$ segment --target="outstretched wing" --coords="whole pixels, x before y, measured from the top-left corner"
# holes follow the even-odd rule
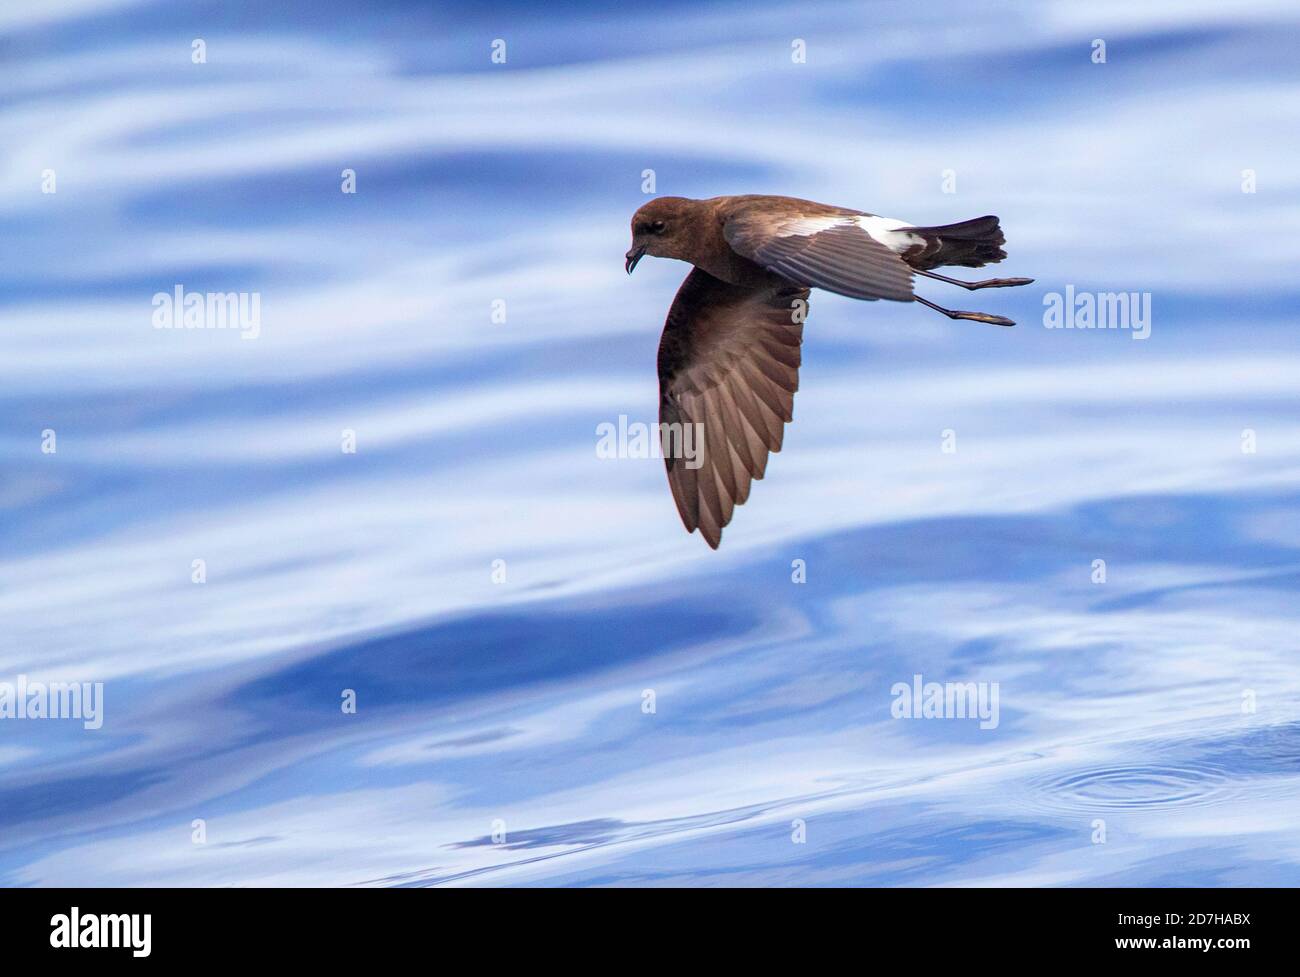
[[[903,222],[815,205],[816,210],[802,208],[792,201],[788,206],[777,208],[768,203],[739,204],[726,216],[722,232],[734,251],[791,281],[863,300],[886,299],[912,301],[912,270],[898,252],[925,243],[917,236],[913,242],[896,230]]]
[[[781,450],[784,424],[792,420],[793,397],[798,385],[803,320],[807,312],[807,288],[749,289],[725,283],[696,268],[683,281],[668,314],[658,353],[661,436],[669,485],[687,531],[698,531],[715,550],[736,506],[747,501],[752,479],[763,478],[769,453]]]

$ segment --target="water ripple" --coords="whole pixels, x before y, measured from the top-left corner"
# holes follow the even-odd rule
[[[1027,787],[1031,805],[1048,814],[1141,813],[1222,803],[1240,794],[1241,786],[1226,769],[1207,763],[1168,764],[1151,763],[1093,767],[1029,781]]]

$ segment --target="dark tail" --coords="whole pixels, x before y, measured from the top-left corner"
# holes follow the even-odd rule
[[[990,215],[943,226],[899,228],[899,232],[920,234],[927,244],[923,250],[903,255],[906,262],[918,270],[928,270],[945,266],[979,267],[1001,261],[1007,255],[1002,249],[1005,239],[997,217]]]

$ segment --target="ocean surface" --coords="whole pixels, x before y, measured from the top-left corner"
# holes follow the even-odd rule
[[[1243,886],[1300,884],[1300,127],[1299,15],[1294,4],[1201,2],[540,5],[8,1],[0,19],[0,690],[63,682],[101,689],[99,719],[0,717],[0,883],[7,885],[572,885]],[[629,215],[654,194],[706,196],[747,191],[805,196],[927,225],[998,213],[1011,255],[995,273],[1035,277],[1032,287],[969,294],[932,282],[926,298],[1016,318],[1014,330],[950,321],[919,306],[812,295],[794,424],[716,552],[682,530],[657,458],[598,458],[599,425],[656,421],[658,332],[685,265],[652,258],[624,275]],[[256,295],[256,328],[157,328],[158,293]],[[1124,292],[1145,315],[1114,328],[1046,328],[1055,296]],[[912,686],[977,688],[992,714],[909,717]]]

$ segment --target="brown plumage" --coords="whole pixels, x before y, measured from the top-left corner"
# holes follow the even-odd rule
[[[978,267],[1004,259],[1004,239],[997,217],[987,216],[950,225],[919,227],[857,211],[789,197],[750,195],[696,200],[666,196],[647,203],[632,218],[633,241],[624,266],[629,274],[644,255],[681,259],[694,265],[670,306],[659,349],[660,419],[668,481],[683,524],[716,548],[736,506],[747,501],[752,480],[764,477],[769,452],[780,451],[785,423],[791,422],[809,288],[817,287],[862,300],[918,301],[950,317],[1013,326],[1003,316],[947,310],[913,294],[914,274],[972,289],[1028,284],[1032,279],[993,279],[969,284],[932,273],[931,269],[948,265]],[[702,433],[696,455],[679,450],[691,440],[672,440],[685,424]]]

